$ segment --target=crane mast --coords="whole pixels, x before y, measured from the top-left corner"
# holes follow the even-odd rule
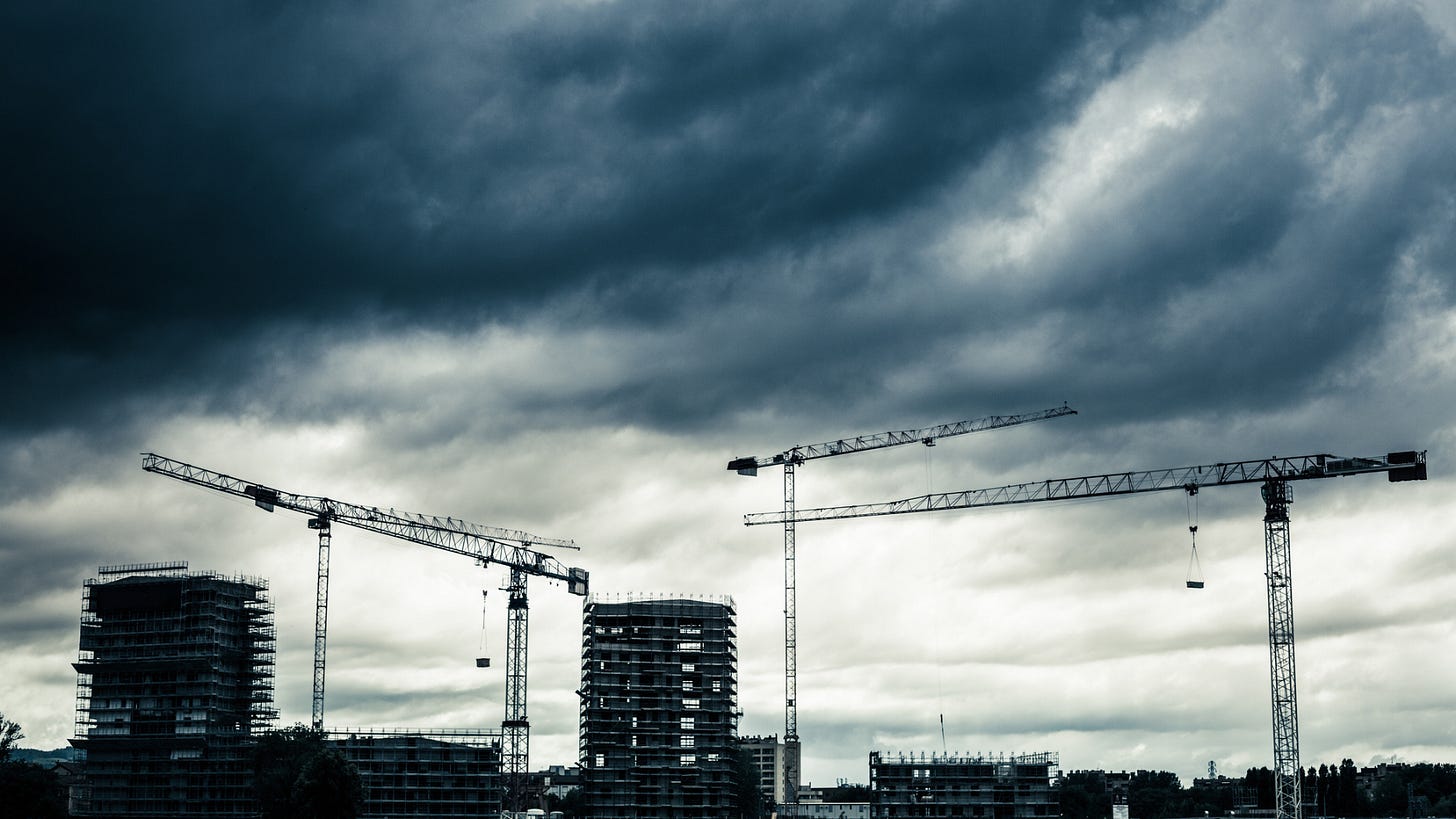
[[[322,730],[323,724],[325,681],[325,667],[331,531],[330,521],[327,517],[311,518],[309,524],[318,531],[318,547],[313,667],[311,724],[315,730]]]
[[[1272,722],[1275,780],[1275,806],[1277,819],[1300,819],[1302,814],[1301,773],[1299,747],[1294,644],[1291,560],[1288,506],[1293,499],[1292,489],[1286,480],[1270,479],[1262,483],[1261,492],[1266,508],[1264,518]]]
[[[933,446],[938,439],[1048,419],[1077,413],[1065,404],[1061,407],[1015,415],[993,416],[917,429],[891,431],[840,439],[822,443],[796,446],[781,453],[765,457],[748,456],[732,459],[726,468],[746,476],[757,476],[757,469],[778,466],[783,468],[783,518],[785,649],[785,690],[784,789],[787,803],[798,803],[801,753],[797,724],[797,658],[795,484],[797,466],[809,460],[916,443]]]
[[[1264,516],[1276,808],[1276,819],[1302,819],[1294,645],[1292,583],[1288,510],[1293,498],[1290,482],[1384,472],[1391,483],[1427,479],[1426,452],[1404,451],[1368,458],[1324,454],[1265,459],[1147,471],[1125,472],[1050,480],[959,492],[932,494],[886,502],[745,515],[745,526],[852,518],[1114,496],[1180,488],[1191,492],[1206,486],[1259,483],[1266,510]]]
[[[506,706],[502,724],[503,758],[507,805],[518,811],[524,798],[528,769],[529,723],[526,712],[528,611],[526,580],[532,575],[563,582],[571,594],[584,595],[588,592],[589,572],[562,564],[555,558],[529,547],[540,546],[577,549],[572,541],[538,536],[522,531],[483,525],[448,517],[419,514],[343,502],[319,496],[298,495],[151,453],[142,453],[143,470],[252,501],[259,508],[272,513],[278,507],[309,515],[308,527],[317,531],[319,544],[315,619],[312,724],[317,730],[323,727],[329,565],[332,525],[338,523],[469,557],[483,567],[493,564],[507,567],[510,573],[507,617]]]
[[[797,804],[802,760],[800,739],[797,729],[797,695],[796,530],[792,515],[795,505],[796,462],[788,461],[783,468],[783,501],[786,517],[783,526],[785,639],[785,738],[784,793],[787,804]]]

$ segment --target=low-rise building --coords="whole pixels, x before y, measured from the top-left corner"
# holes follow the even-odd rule
[[[326,740],[358,768],[365,798],[364,817],[383,819],[430,817],[498,817],[503,803],[500,733],[496,732],[457,730],[362,729],[330,730]]]
[[[784,803],[784,743],[779,741],[777,735],[739,737],[739,746],[749,753],[760,775],[760,787],[766,799],[776,805]]]
[[[871,815],[869,802],[801,802],[792,806],[785,806],[778,815],[782,819],[868,819]]]
[[[872,752],[870,756],[871,799],[870,816],[874,819],[898,819],[902,817],[975,817],[979,819],[1036,819],[1060,815],[1058,799],[1051,784],[1057,776],[1058,757],[1052,752],[1019,755],[899,754]]]
[[[580,789],[582,781],[580,767],[576,766],[550,765],[546,770],[531,773],[531,779],[534,785],[533,790],[538,791],[546,796],[561,799],[565,798],[572,792]]]

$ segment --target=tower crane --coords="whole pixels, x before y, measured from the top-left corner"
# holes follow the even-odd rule
[[[1051,480],[948,493],[932,494],[885,502],[745,515],[745,525],[803,522],[1090,498],[1176,489],[1192,492],[1201,487],[1261,482],[1264,515],[1273,734],[1276,788],[1276,819],[1301,819],[1301,803],[1288,505],[1293,501],[1292,481],[1385,472],[1390,483],[1427,479],[1426,452],[1404,451],[1370,458],[1323,454],[1273,458],[1148,471],[1126,472]]]
[[[757,469],[778,466],[783,468],[783,488],[785,655],[785,757],[784,772],[785,798],[789,804],[797,804],[800,773],[800,744],[797,729],[797,690],[795,479],[796,467],[810,460],[915,443],[933,447],[939,439],[1075,414],[1075,410],[1065,405],[1061,407],[1015,415],[993,416],[917,429],[886,432],[839,439],[818,444],[800,445],[768,457],[751,456],[735,458],[728,463],[727,469],[745,476],[757,476]]]
[[[526,710],[528,607],[526,580],[532,575],[563,582],[571,594],[587,595],[589,572],[564,565],[554,558],[529,547],[542,546],[576,549],[572,541],[541,537],[519,530],[499,528],[443,517],[380,509],[316,496],[298,495],[151,453],[142,453],[143,470],[253,501],[256,506],[270,513],[279,507],[308,515],[308,527],[317,531],[319,543],[314,648],[312,722],[314,729],[323,728],[325,664],[329,566],[332,524],[338,523],[469,557],[483,567],[494,564],[509,568],[506,649],[506,697],[502,752],[507,805],[518,811],[523,800],[528,769],[529,727]]]

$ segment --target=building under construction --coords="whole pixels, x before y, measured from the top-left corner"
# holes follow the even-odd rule
[[[580,755],[585,802],[593,819],[652,819],[656,817],[723,819],[736,815],[731,780],[737,749],[737,681],[735,607],[730,597],[704,598],[629,596],[593,596],[584,605],[581,704]]]
[[[250,753],[253,737],[277,717],[271,703],[275,634],[265,580],[188,571],[186,562],[103,567],[84,584],[78,661],[77,732],[72,744],[81,750],[85,783],[75,815],[114,817],[246,817],[256,814]]]
[[[1058,798],[1051,785],[1057,776],[1058,756],[1051,752],[1021,755],[895,754],[872,752],[870,756],[871,799],[870,812],[872,819],[898,819],[902,817],[981,817],[985,819],[1028,819],[1060,816]]]
[[[424,817],[500,817],[503,796],[501,738],[498,732],[455,730],[331,730],[327,742],[358,768],[365,801],[363,816],[373,819],[398,819]]]

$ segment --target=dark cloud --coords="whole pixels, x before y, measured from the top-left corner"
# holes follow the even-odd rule
[[[7,423],[33,429],[120,409],[119,398],[179,391],[209,394],[235,408],[227,385],[258,379],[269,363],[246,354],[279,333],[309,339],[321,328],[351,336],[377,324],[451,327],[537,308],[568,290],[588,287],[596,320],[669,320],[716,288],[737,303],[780,275],[758,264],[774,248],[810,248],[924,202],[995,147],[1066,119],[1105,71],[1086,73],[1079,61],[1093,32],[1131,50],[1145,27],[1118,9],[870,6],[813,5],[758,14],[737,5],[651,10],[607,5],[554,14],[485,16],[451,6],[427,14],[390,7],[155,6],[147,9],[14,7],[6,14],[9,113],[0,140],[16,157],[2,216],[13,291],[4,313],[4,343],[17,352],[5,374],[26,396],[6,409]],[[846,266],[803,273],[818,280],[809,293],[839,290],[867,272]],[[668,403],[651,411],[676,418],[703,409]],[[306,342],[288,351],[308,359]]]

